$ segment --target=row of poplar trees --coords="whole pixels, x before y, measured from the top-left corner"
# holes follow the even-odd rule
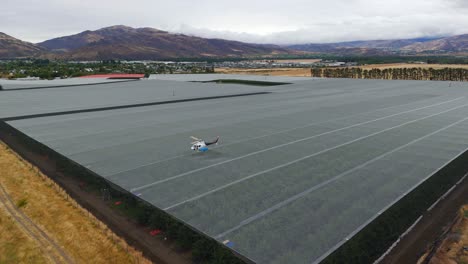
[[[445,68],[441,69],[425,68],[418,67],[420,68],[399,68],[373,69],[369,70],[360,68],[312,68],[311,71],[312,77],[341,78],[370,79],[406,80],[429,80],[452,81],[468,81],[468,69],[458,68]]]

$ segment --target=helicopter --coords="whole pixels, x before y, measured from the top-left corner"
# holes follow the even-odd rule
[[[204,152],[208,151],[208,147],[207,146],[215,144],[217,145],[219,140],[219,135],[214,141],[210,142],[205,142],[204,140],[191,136],[191,137],[194,141],[190,143],[192,144],[191,149],[195,151]]]

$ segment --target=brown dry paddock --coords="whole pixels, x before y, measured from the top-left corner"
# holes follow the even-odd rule
[[[60,264],[73,262],[80,263],[137,263],[150,263],[143,255],[130,247],[121,239],[111,232],[104,224],[93,217],[75,202],[57,185],[40,172],[37,168],[23,160],[4,144],[0,142],[0,169],[2,173],[0,180],[4,196],[11,200],[9,208],[11,213],[15,214],[17,223],[27,227],[29,233],[37,237],[42,247],[46,247],[45,253],[57,253],[53,259],[58,259]],[[14,206],[22,200],[27,202],[20,210]]]

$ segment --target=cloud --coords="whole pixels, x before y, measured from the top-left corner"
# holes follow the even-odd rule
[[[468,8],[468,1],[464,0],[448,0],[448,2],[452,4],[455,8]]]
[[[242,33],[230,31],[216,31],[208,29],[199,28],[195,28],[185,25],[178,28],[173,32],[181,32],[186,34],[212,38],[220,38],[255,43],[296,44],[307,43],[323,43],[358,40],[393,39],[407,38],[447,36],[466,33],[466,28],[468,28],[468,21],[464,15],[455,16],[451,16],[449,21],[447,17],[441,16],[419,15],[413,15],[409,16],[401,16],[396,18],[374,17],[356,17],[339,20],[335,20],[331,22],[323,22],[319,24],[295,30],[276,32],[263,35],[248,33]],[[426,22],[429,20],[434,22],[430,24]]]
[[[467,0],[394,0],[390,1],[374,0],[329,0],[325,1],[309,0],[291,0],[287,1],[271,0],[252,1],[248,0],[227,1],[205,0],[193,1],[183,0],[170,2],[158,0],[135,0],[130,2],[121,0],[103,0],[99,1],[83,0],[16,0],[3,3],[0,19],[0,31],[33,42],[37,42],[56,37],[118,24],[122,24],[135,27],[153,27],[174,32],[213,38],[222,38],[257,43],[291,44],[298,43],[318,43],[353,40],[408,38],[427,36],[441,36],[467,33],[468,21],[466,14],[468,4]]]

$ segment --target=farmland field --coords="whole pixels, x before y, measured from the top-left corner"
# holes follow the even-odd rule
[[[67,114],[62,114],[8,121],[10,125],[108,180],[220,242],[229,240],[233,250],[258,263],[308,263],[321,261],[389,207],[468,149],[468,85],[461,82],[448,86],[445,82],[287,78],[288,85],[265,87],[251,87],[234,84],[212,84],[188,83],[205,78],[233,78],[222,75],[192,76],[179,75],[160,78],[179,78],[179,81],[155,80],[108,85],[98,88],[99,94],[113,93],[110,97],[92,97],[94,106],[117,104],[122,100],[166,100],[171,87],[177,87],[176,96],[206,96],[212,93],[210,89],[223,94],[254,91],[264,91],[269,93],[246,96],[194,101]],[[36,92],[55,97],[45,110],[49,112],[66,106],[85,108],[82,102],[67,102],[68,88],[61,92]],[[205,153],[195,153],[190,150],[190,135],[207,140],[220,136],[220,143]],[[33,104],[24,109],[12,104],[5,108],[10,115],[36,107],[32,93],[7,92],[17,100]],[[257,76],[248,78],[275,81],[286,78]],[[132,92],[130,98],[124,96],[124,86]],[[93,95],[95,91],[87,91],[82,98]]]
[[[0,210],[0,216],[2,235],[0,239],[0,263],[62,263],[73,261],[80,263],[88,262],[99,263],[150,263],[132,248],[125,249],[126,244],[114,235],[107,229],[99,222],[88,217],[87,213],[76,207],[55,188],[53,182],[44,176],[34,167],[17,157],[10,149],[0,142],[0,170],[2,174],[0,180],[1,197]],[[14,206],[8,204],[8,199],[11,199],[15,206],[21,207],[15,212]],[[7,205],[10,211],[5,211]]]
[[[310,68],[285,68],[263,69],[253,69],[233,68],[216,68],[215,71],[216,73],[231,74],[261,75],[274,76],[281,76],[302,77],[306,77],[311,76]]]
[[[304,77],[311,76],[310,68],[284,68],[262,69],[254,69],[232,68],[216,68],[215,71],[216,73],[237,74],[246,74],[274,76],[281,76]],[[426,64],[404,63],[393,63],[391,64],[370,64],[366,65],[354,66],[348,68],[360,68],[368,70],[375,69],[381,69],[379,70],[394,68],[431,68],[435,69],[454,68],[459,68],[468,69],[468,64]]]
[[[0,238],[0,263],[48,263],[48,259],[44,255],[39,245],[32,239],[19,227],[17,225],[14,219],[5,211],[4,206],[0,206],[0,231],[2,235]]]

